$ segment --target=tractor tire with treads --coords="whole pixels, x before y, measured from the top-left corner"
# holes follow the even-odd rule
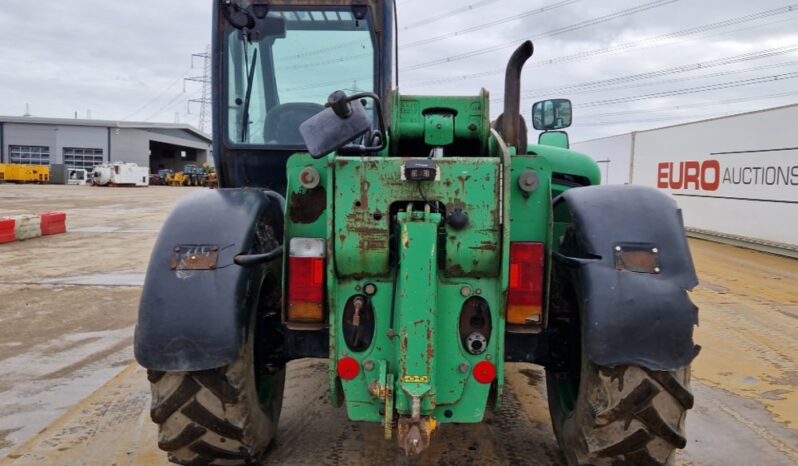
[[[549,402],[555,433],[570,465],[618,466],[623,465],[649,466],[673,464],[676,449],[684,448],[686,444],[684,428],[686,413],[693,405],[693,396],[690,390],[690,367],[670,372],[653,371],[633,366],[622,366],[615,368],[598,367],[583,355],[577,394],[573,404],[563,402],[562,381],[553,373],[547,373]]]
[[[159,427],[158,445],[160,449],[166,451],[171,462],[186,465],[239,465],[252,464],[264,453],[274,436],[281,409],[285,372],[285,368],[268,376],[269,382],[264,394],[264,388],[256,383],[252,347],[249,342],[240,358],[232,364],[222,368],[195,372],[170,372],[148,371],[152,392],[151,418]],[[259,400],[259,387],[262,395],[266,400]]]

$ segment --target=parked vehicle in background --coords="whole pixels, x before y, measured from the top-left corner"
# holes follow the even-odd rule
[[[201,167],[194,164],[189,164],[184,166],[184,170],[173,174],[168,174],[165,179],[167,184],[171,186],[205,186],[208,178],[208,174],[205,167]]]
[[[149,185],[149,169],[146,167],[139,167],[136,163],[118,162],[107,163],[95,166],[92,175],[92,184],[100,186],[135,186],[140,187]]]
[[[28,165],[8,164],[0,164],[0,182],[27,183],[50,183],[50,170],[49,166]]]
[[[88,170],[82,169],[69,169],[68,178],[67,184],[72,185],[87,185],[90,179]]]

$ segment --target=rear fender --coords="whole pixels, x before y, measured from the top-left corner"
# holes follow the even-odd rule
[[[245,267],[234,264],[235,255],[262,252],[262,248],[282,244],[284,199],[274,192],[248,189],[202,190],[189,196],[179,204],[169,216],[163,226],[151,256],[140,303],[138,322],[135,333],[135,356],[139,364],[149,369],[168,371],[196,371],[224,366],[236,360],[245,341],[253,310],[265,276],[274,273],[276,286],[280,287],[280,261],[261,266]],[[206,261],[205,254],[211,254],[208,265],[198,265],[196,257]],[[188,270],[184,267],[204,267],[204,270]],[[218,251],[218,258],[211,257],[215,247]]]
[[[558,266],[566,269],[574,285],[582,323],[582,343],[590,359],[600,366],[638,365],[652,370],[671,371],[689,365],[701,349],[692,342],[693,329],[698,322],[698,308],[689,300],[688,292],[698,284],[683,225],[681,211],[670,197],[652,188],[637,186],[609,186],[605,185],[570,189],[555,200],[555,209],[567,208],[570,212],[578,251],[563,251],[555,254]],[[631,265],[637,252],[644,264]]]

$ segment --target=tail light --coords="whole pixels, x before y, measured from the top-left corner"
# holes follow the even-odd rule
[[[475,365],[473,372],[473,376],[479,383],[484,384],[489,384],[496,380],[497,374],[497,370],[494,364],[488,361],[482,361]]]
[[[325,268],[325,243],[323,239],[295,238],[290,240],[289,251],[289,260],[288,309],[287,318],[289,322],[315,323],[324,322]]]
[[[545,247],[543,243],[517,242],[510,245],[510,266],[508,302],[506,319],[508,324],[521,325],[540,323],[542,319],[543,281],[545,258]]]
[[[359,375],[360,371],[360,366],[358,362],[354,358],[348,357],[349,358],[344,358],[338,361],[337,367],[337,371],[339,376],[342,380],[349,381],[355,379]]]

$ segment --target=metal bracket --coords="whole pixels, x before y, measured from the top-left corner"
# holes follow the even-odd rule
[[[174,254],[170,263],[171,270],[179,271],[182,270],[214,270],[218,267],[219,245],[181,245],[174,248]]]
[[[659,256],[659,248],[648,245],[639,245],[619,244],[614,247],[615,269],[619,271],[624,270],[639,273],[659,274],[661,271]]]

